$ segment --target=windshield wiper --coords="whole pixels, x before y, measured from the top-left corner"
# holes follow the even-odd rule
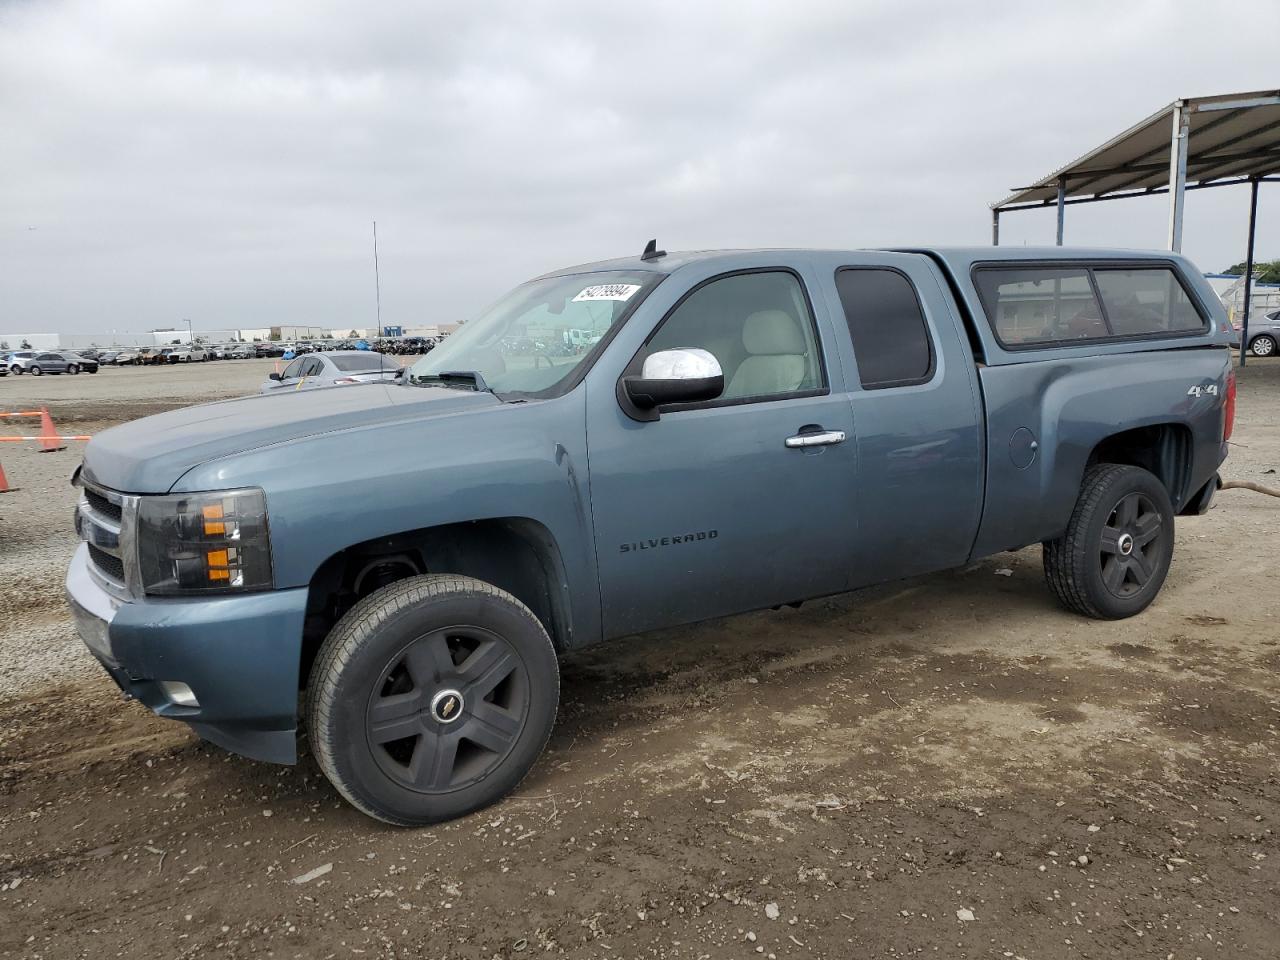
[[[475,392],[494,392],[487,384],[479,370],[459,370],[457,371],[447,371],[411,378],[411,382],[417,385],[424,385],[428,383],[438,383],[443,386],[448,387],[470,386]]]

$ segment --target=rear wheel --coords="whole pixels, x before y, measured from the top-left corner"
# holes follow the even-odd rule
[[[1132,616],[1146,608],[1160,591],[1171,564],[1174,544],[1174,509],[1163,483],[1148,471],[1129,465],[1101,464],[1087,471],[1071,518],[1064,536],[1044,544],[1044,567],[1047,584],[1065,606],[1081,614],[1098,619],[1119,619]]]
[[[22,366],[15,364],[10,366],[10,371],[15,375],[20,375],[24,372]]]
[[[80,371],[78,365],[74,364],[69,364],[66,372],[70,375],[77,375]]]
[[[544,747],[554,722],[559,690],[558,662],[548,634],[531,611],[511,595],[477,579],[433,574],[399,581],[364,598],[335,626],[323,644],[312,670],[307,696],[307,719],[313,750],[322,770],[341,794],[365,814],[396,825],[421,825],[460,816],[499,800],[523,779]]]
[[[1264,357],[1275,355],[1277,348],[1277,341],[1272,337],[1268,335],[1260,335],[1251,342],[1251,350],[1255,356]]]
[[[42,369],[37,365],[32,365],[30,368],[31,375],[38,376],[42,375]]]

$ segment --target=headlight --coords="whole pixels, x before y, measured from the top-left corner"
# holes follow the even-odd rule
[[[236,490],[163,496],[143,496],[139,501],[137,521],[138,558],[143,588],[148,595],[163,595],[272,589],[273,585],[266,508],[262,490],[247,488]]]

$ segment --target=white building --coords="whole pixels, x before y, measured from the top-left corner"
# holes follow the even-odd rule
[[[96,348],[154,346],[160,344],[169,344],[175,341],[186,343],[189,338],[188,330],[184,329],[136,333],[115,331],[95,333],[0,333],[0,350],[34,349],[39,350],[73,350]]]

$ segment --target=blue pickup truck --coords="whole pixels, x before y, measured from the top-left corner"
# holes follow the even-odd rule
[[[159,715],[184,721],[205,738],[251,758],[292,763],[303,721],[318,763],[341,794],[364,813],[401,826],[428,823],[473,811],[514,789],[544,748],[557,711],[559,653],[610,638],[785,604],[965,564],[985,556],[1042,542],[1047,590],[1068,609],[1095,619],[1134,616],[1155,599],[1172,561],[1175,518],[1208,510],[1233,425],[1235,390],[1224,311],[1191,263],[1173,254],[1080,249],[765,250],[666,254],[651,243],[642,255],[555,271],[517,287],[393,381],[230,400],[161,414],[103,432],[86,447],[67,594],[82,638],[123,690]]]

